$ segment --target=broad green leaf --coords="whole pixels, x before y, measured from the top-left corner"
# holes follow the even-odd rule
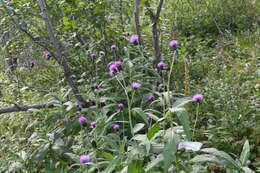
[[[201,163],[210,162],[215,163],[220,165],[225,166],[225,162],[224,162],[216,156],[209,154],[200,154],[202,155],[198,155],[191,159],[190,162],[198,163],[196,162]]]
[[[178,146],[178,150],[184,149],[187,150],[195,151],[199,151],[203,144],[199,142],[184,141],[183,141],[179,143]]]
[[[148,130],[147,137],[149,140],[153,138],[153,137],[160,129],[160,124],[158,123],[156,123]]]
[[[141,173],[142,171],[142,166],[143,168],[142,163],[142,161],[140,160],[135,160],[131,162],[128,166],[127,172],[130,173]]]
[[[183,107],[184,105],[188,103],[193,101],[191,97],[184,97],[186,98],[181,98],[175,101],[174,105],[173,103],[173,108]]]
[[[176,112],[177,114],[177,116],[179,120],[183,127],[184,131],[186,135],[187,140],[190,141],[191,141],[191,136],[190,123],[188,113],[185,109],[181,109],[183,110],[180,110]]]
[[[225,161],[226,165],[226,166],[237,169],[237,170],[241,170],[240,166],[235,162],[231,156],[226,153],[222,151],[220,151],[214,148],[207,148],[203,149],[200,151],[214,155],[223,161]]]
[[[140,145],[144,145],[146,148],[147,155],[150,151],[151,145],[151,144],[146,135],[136,135],[132,138],[135,140],[140,141]]]
[[[174,137],[172,137],[165,146],[163,153],[164,161],[163,159],[164,165],[164,172],[168,172],[168,170],[170,167],[175,158],[175,154],[177,151],[177,147]]]
[[[145,125],[146,124],[140,123],[139,123],[135,125],[133,129],[133,133],[136,133],[142,129]]]
[[[141,108],[136,108],[138,107],[134,108],[133,107],[132,111],[136,112],[144,121],[147,125],[148,123],[149,125],[147,115],[145,113]]]
[[[247,164],[248,159],[250,154],[250,147],[249,142],[247,139],[244,144],[243,149],[240,156],[240,159],[242,166],[246,166]]]
[[[114,160],[114,159],[113,155],[104,151],[101,152],[97,154],[99,155],[99,156],[108,160]]]
[[[246,173],[256,173],[254,171],[247,167],[242,167],[243,171]]]

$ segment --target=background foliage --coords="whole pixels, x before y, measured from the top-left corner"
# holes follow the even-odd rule
[[[260,172],[259,107],[259,31],[260,1],[248,0],[206,0],[165,1],[158,22],[162,60],[170,67],[173,61],[172,73],[158,70],[154,64],[151,21],[149,17],[149,10],[145,5],[145,1],[141,0],[139,4],[142,34],[144,41],[144,46],[129,44],[129,36],[136,34],[133,14],[134,2],[125,0],[114,1],[110,0],[71,0],[47,1],[47,7],[55,31],[55,35],[63,45],[63,50],[74,80],[79,88],[81,94],[92,106],[81,111],[77,110],[79,103],[75,98],[63,75],[63,70],[53,56],[48,60],[42,56],[48,51],[38,44],[43,44],[54,55],[55,51],[46,29],[37,1],[31,0],[0,0],[0,35],[1,39],[0,62],[0,109],[15,105],[28,105],[46,103],[55,104],[55,109],[34,109],[24,112],[0,114],[0,172],[152,172]],[[203,143],[202,149],[198,151],[184,151],[177,148],[185,141]],[[108,66],[116,60],[122,61],[122,70],[115,76],[108,76]],[[199,103],[192,101],[191,96],[197,93],[204,94],[204,100]],[[79,163],[79,157],[84,154],[90,155],[92,161],[85,164]],[[177,51],[172,51],[168,44],[172,39],[179,40]],[[132,90],[131,83],[137,81],[143,84],[139,90]],[[87,125],[83,126],[77,121],[80,116],[88,117]],[[113,124],[121,124],[121,129],[117,131],[112,130]],[[157,1],[150,1],[153,12],[157,7]],[[116,107],[117,103],[123,103],[125,107],[122,111]],[[31,69],[28,64],[31,59],[37,62]],[[101,88],[95,89],[91,86],[98,81]],[[89,55],[95,53],[99,56],[94,61]],[[89,123],[93,121],[97,121],[97,127],[93,128]],[[149,95],[153,95],[157,98],[152,101],[147,100]],[[114,44],[118,48],[114,51],[109,47]],[[10,58],[14,63],[15,68],[10,67]],[[99,51],[104,51],[106,56],[100,56]]]

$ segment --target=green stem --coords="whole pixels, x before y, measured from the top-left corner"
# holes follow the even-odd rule
[[[170,87],[171,75],[173,71],[173,66],[175,61],[175,57],[176,53],[174,51],[174,54],[172,58],[171,66],[170,67],[170,71],[168,75],[168,80],[167,89],[168,93],[170,91]]]
[[[127,98],[128,110],[129,120],[131,132],[132,136],[134,136],[133,131],[132,119],[131,112],[131,101],[130,100],[126,89],[119,79],[118,79],[116,75],[116,78],[120,85],[124,90],[125,94]]]
[[[193,140],[194,135],[197,122],[198,118],[199,110],[199,102],[197,105],[196,111],[196,115],[194,127],[193,130],[194,128],[193,132],[192,139]]]

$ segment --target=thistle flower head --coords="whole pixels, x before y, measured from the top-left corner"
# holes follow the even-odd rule
[[[94,53],[93,52],[90,56],[92,57],[90,58],[96,59],[97,55]]]
[[[97,82],[96,82],[91,86],[95,89],[98,89],[100,86],[101,85]]]
[[[89,155],[84,155],[80,156],[80,163],[87,163],[91,161],[89,160],[91,160]]]
[[[105,56],[105,52],[103,51],[99,51],[99,55],[101,56]]]
[[[204,98],[202,94],[195,94],[192,98],[192,100],[197,101],[202,101]]]
[[[80,125],[81,124],[85,124],[87,122],[87,118],[84,117],[80,117],[79,120]]]
[[[131,42],[129,43],[138,44],[139,40],[139,36],[137,35],[133,35],[131,36],[129,41]]]
[[[159,154],[158,153],[157,158],[163,158],[163,154]]]
[[[179,41],[177,40],[172,40],[171,42],[170,40],[169,46],[172,47],[177,47],[179,43]]]
[[[124,104],[123,103],[119,103],[118,105],[117,103],[117,107],[120,109],[123,109],[124,108]]]
[[[148,95],[148,100],[151,101],[152,101],[156,98],[155,97],[154,95],[150,95],[149,97]]]
[[[141,86],[141,84],[137,82],[133,82],[132,84],[132,88],[135,89],[139,89]]]
[[[115,61],[115,63],[114,63],[117,68],[120,68],[122,64],[122,62],[120,61]]]
[[[162,68],[166,67],[166,64],[162,61],[160,61],[157,65],[157,67],[162,69]]]
[[[50,52],[46,52],[44,55],[45,60],[46,59],[49,59],[51,57],[51,53]]]
[[[117,48],[117,46],[116,45],[112,45],[111,48],[112,50]]]
[[[96,123],[97,125],[96,121],[94,121],[89,124],[93,127],[96,127]]]
[[[117,131],[118,130],[120,129],[120,125],[116,124],[113,126],[113,130]]]

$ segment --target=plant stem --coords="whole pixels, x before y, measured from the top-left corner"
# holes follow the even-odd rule
[[[131,101],[130,100],[126,89],[119,79],[118,79],[116,75],[116,78],[120,85],[124,90],[125,94],[127,98],[128,109],[129,121],[131,132],[132,136],[134,136],[133,131],[132,119],[131,112]]]
[[[197,122],[198,118],[199,110],[199,102],[197,105],[196,111],[196,115],[194,127],[193,130],[194,128],[193,132],[192,139],[193,140],[194,135]]]
[[[168,75],[168,80],[167,89],[168,94],[170,90],[170,85],[172,70],[173,72],[173,67],[175,60],[176,51],[175,51],[173,56],[172,59],[171,66],[170,67],[170,71]]]

